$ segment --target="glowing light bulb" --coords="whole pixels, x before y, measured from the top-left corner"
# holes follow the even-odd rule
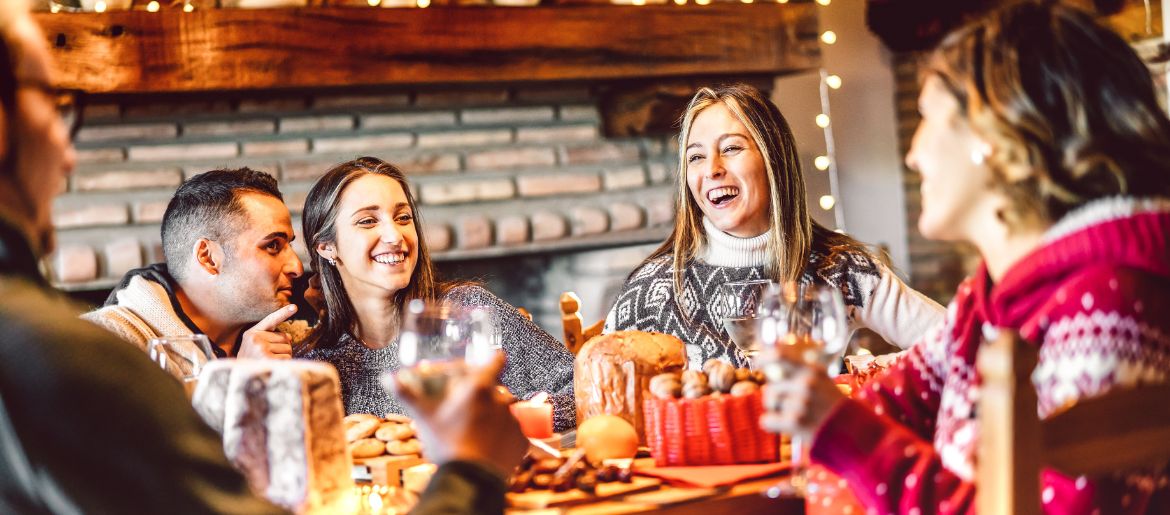
[[[695,4],[696,3],[698,5],[709,5],[711,2],[711,0],[696,0]]]
[[[369,6],[374,7],[379,6],[381,2],[381,0],[367,0]]]
[[[831,1],[832,0],[816,0],[817,3],[823,6],[827,6],[830,5]]]
[[[777,0],[777,2],[781,4],[785,4],[788,3],[788,0]]]
[[[816,116],[815,121],[818,127],[823,128],[827,128],[830,124],[830,119],[828,115],[823,113]]]
[[[754,0],[741,0],[742,3],[749,4],[753,3]]]
[[[60,10],[60,6],[54,3],[50,3],[50,12],[53,13],[58,13]]]
[[[822,209],[827,211],[832,209],[835,205],[835,198],[831,195],[825,195],[820,197],[819,204]]]
[[[189,13],[189,12],[193,12],[195,8],[193,4],[187,3],[185,3],[183,7],[183,11]]]
[[[814,157],[814,165],[816,169],[823,171],[828,169],[831,163],[830,157],[823,155]]]
[[[832,89],[839,89],[842,84],[842,79],[837,75],[830,75],[825,78],[826,85]]]
[[[678,5],[685,5],[687,1],[688,0],[674,0],[674,3]]]
[[[146,10],[149,12],[158,12],[160,7],[159,3],[157,1],[153,0],[147,4]]]
[[[646,0],[632,0],[632,4],[636,6],[643,6],[646,4]]]
[[[823,32],[821,36],[821,40],[826,44],[830,45],[834,44],[837,40],[837,35],[832,30],[828,30]]]
[[[431,0],[417,0],[417,6],[420,8],[424,8],[428,7],[431,3]]]
[[[94,11],[100,13],[105,12],[107,8],[107,4],[103,1],[99,0],[94,4]]]

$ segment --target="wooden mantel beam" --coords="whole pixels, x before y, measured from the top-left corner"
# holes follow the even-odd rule
[[[621,79],[724,74],[779,74],[813,68],[820,64],[815,3],[717,4],[702,6],[573,6],[518,8],[452,8],[392,9],[339,7],[259,10],[211,9],[187,13],[134,11],[74,14],[37,14],[62,71],[63,85],[98,93],[143,93],[451,83]]]

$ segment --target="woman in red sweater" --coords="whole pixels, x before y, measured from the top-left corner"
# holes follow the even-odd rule
[[[767,389],[767,399],[782,409],[763,418],[764,427],[812,438],[811,458],[841,476],[870,513],[973,513],[975,452],[979,436],[975,411],[981,382],[974,363],[979,346],[999,328],[1011,328],[1039,347],[1039,363],[1032,377],[1039,399],[1039,416],[1046,417],[1065,406],[1116,387],[1166,381],[1170,372],[1170,121],[1158,105],[1149,71],[1123,40],[1082,12],[1050,2],[1028,1],[1005,7],[948,36],[928,59],[919,104],[922,119],[905,162],[922,175],[920,231],[931,239],[968,242],[978,247],[983,260],[977,272],[961,284],[943,323],[854,399],[844,399],[823,372],[808,367]],[[1165,471],[1103,478],[1068,477],[1048,469],[1042,477],[1042,500],[1047,513],[1170,513],[1170,498]]]

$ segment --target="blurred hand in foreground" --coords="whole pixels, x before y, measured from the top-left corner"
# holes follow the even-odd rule
[[[769,379],[762,389],[762,399],[766,412],[760,419],[761,427],[768,431],[799,436],[810,444],[815,433],[837,404],[846,398],[826,373],[824,367],[801,360],[799,356],[787,355],[782,349],[773,368],[765,367],[765,374]]]
[[[446,388],[446,394],[439,399],[423,395],[404,381],[402,375],[396,375],[390,383],[394,392],[405,405],[414,419],[427,456],[437,464],[455,460],[472,461],[489,465],[504,478],[519,462],[528,447],[528,441],[521,432],[519,425],[509,410],[509,396],[499,391],[497,379],[505,363],[504,355],[498,352],[487,364],[480,367],[470,366],[466,375],[451,378]]]

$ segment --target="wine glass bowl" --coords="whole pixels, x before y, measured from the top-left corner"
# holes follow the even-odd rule
[[[769,287],[775,283],[769,280],[748,280],[727,282],[718,288],[711,309],[713,317],[719,322],[733,344],[749,359],[759,350],[758,325],[758,317],[761,304]]]
[[[150,339],[147,345],[149,358],[162,368],[176,377],[182,382],[189,398],[192,396],[200,374],[203,368],[213,357],[213,352],[208,338],[201,333],[191,335],[163,336]]]
[[[445,302],[430,302],[414,298],[406,304],[398,343],[399,349],[399,360],[408,385],[416,389],[422,395],[442,398],[449,380],[463,375],[466,357],[472,337],[472,321],[467,309]]]

